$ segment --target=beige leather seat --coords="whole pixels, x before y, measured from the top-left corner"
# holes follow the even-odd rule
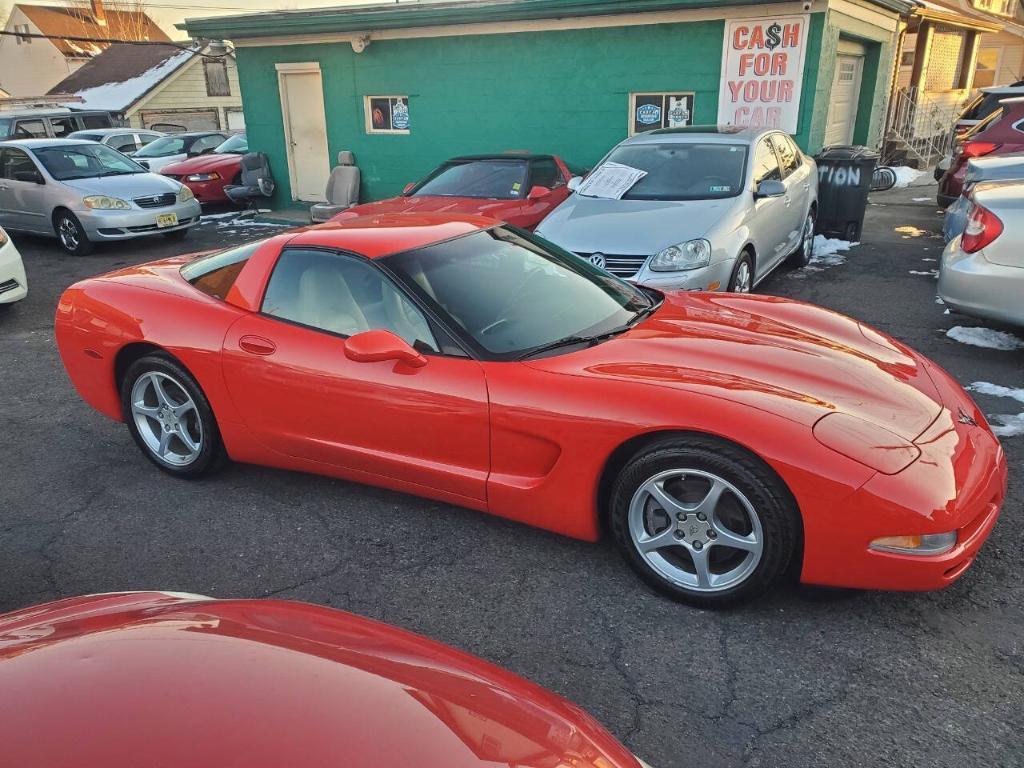
[[[300,278],[295,314],[291,319],[307,325],[348,336],[367,331],[370,327],[365,316],[355,300],[341,270],[331,264],[319,263],[306,268]]]
[[[349,151],[341,151],[338,156],[338,165],[331,171],[326,190],[327,203],[316,204],[311,207],[311,218],[314,223],[326,222],[335,215],[359,203],[359,195],[361,179],[360,169],[356,167],[353,153]]]

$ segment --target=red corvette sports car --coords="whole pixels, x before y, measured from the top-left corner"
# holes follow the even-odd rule
[[[188,187],[202,204],[227,202],[228,198],[223,187],[238,183],[241,170],[241,158],[248,150],[247,138],[243,133],[231,137],[210,153],[168,165],[161,170],[162,174],[173,178]]]
[[[529,768],[639,768],[643,765],[584,711],[534,684],[476,658],[414,634],[335,610],[282,601],[227,601],[170,593],[127,593],[75,598],[0,616],[0,738],[3,744],[3,765],[39,768],[136,768],[140,766],[243,766],[247,768],[481,768],[502,765]]]
[[[549,155],[505,154],[458,157],[447,161],[420,182],[408,185],[401,196],[353,207],[335,216],[331,221],[340,222],[360,216],[396,213],[448,213],[482,215],[531,230],[569,196],[568,183],[575,173],[559,158]]]
[[[752,597],[778,582],[792,563],[805,582],[850,587],[922,590],[944,587],[965,572],[995,524],[1006,489],[1006,463],[1002,448],[971,398],[938,365],[865,325],[825,309],[777,297],[725,294],[667,294],[626,283],[532,235],[485,218],[405,214],[354,219],[290,233],[198,258],[181,257],[122,270],[72,285],[58,303],[55,334],[70,379],[87,402],[112,419],[124,421],[144,455],[168,473],[189,478],[209,472],[222,458],[337,476],[451,502],[590,541],[610,530],[629,563],[653,586],[689,603],[714,606]]]

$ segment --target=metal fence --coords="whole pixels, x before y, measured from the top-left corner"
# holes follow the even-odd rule
[[[898,89],[891,100],[887,124],[884,161],[888,162],[902,157],[917,162],[920,167],[925,168],[933,165],[950,152],[954,139],[954,124],[964,107],[966,98],[962,96],[952,100],[937,100],[915,87]]]

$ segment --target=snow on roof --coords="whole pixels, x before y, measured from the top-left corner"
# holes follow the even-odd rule
[[[56,86],[53,92],[73,93],[83,100],[74,104],[77,109],[95,109],[122,112],[127,110],[144,96],[197,55],[197,48],[183,49],[173,45],[151,46],[115,45],[106,50],[64,81]]]

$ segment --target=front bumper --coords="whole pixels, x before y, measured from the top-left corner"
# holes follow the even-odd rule
[[[12,241],[8,240],[6,244],[0,247],[0,304],[9,304],[25,298],[28,292],[27,280],[21,256]]]
[[[175,179],[190,189],[200,203],[204,204],[229,202],[229,199],[224,190],[225,186],[232,183],[222,178],[217,180],[202,182],[190,182],[185,180],[185,177],[175,176]]]
[[[198,200],[191,200],[185,203],[178,203],[172,206],[148,209],[136,208],[127,211],[107,210],[88,210],[75,212],[90,239],[94,241],[113,240],[122,240],[186,229],[199,223],[201,215],[201,206]],[[161,228],[157,224],[158,218],[167,214],[176,214],[179,222],[178,226]]]
[[[947,245],[941,260],[938,288],[938,294],[949,307],[965,314],[1006,323],[1024,326],[1024,304],[1020,301],[1024,294],[1024,269],[991,263],[983,256],[984,250],[974,253],[966,253],[961,248],[961,237],[956,237]]]
[[[966,572],[996,524],[1007,489],[1007,462],[1002,448],[974,402],[952,378],[933,363],[919,359],[934,382],[944,407],[935,422],[915,440],[923,455],[909,467],[896,475],[876,474],[851,495],[805,515],[805,555],[801,580],[806,583],[850,588],[913,591],[937,590],[948,586]],[[872,551],[870,542],[886,536],[948,533],[957,531],[957,543],[949,552],[931,556]]]
[[[650,270],[645,264],[630,281],[661,290],[696,291],[727,291],[735,263],[732,259],[711,264],[709,266],[696,269],[676,272],[659,272]]]

